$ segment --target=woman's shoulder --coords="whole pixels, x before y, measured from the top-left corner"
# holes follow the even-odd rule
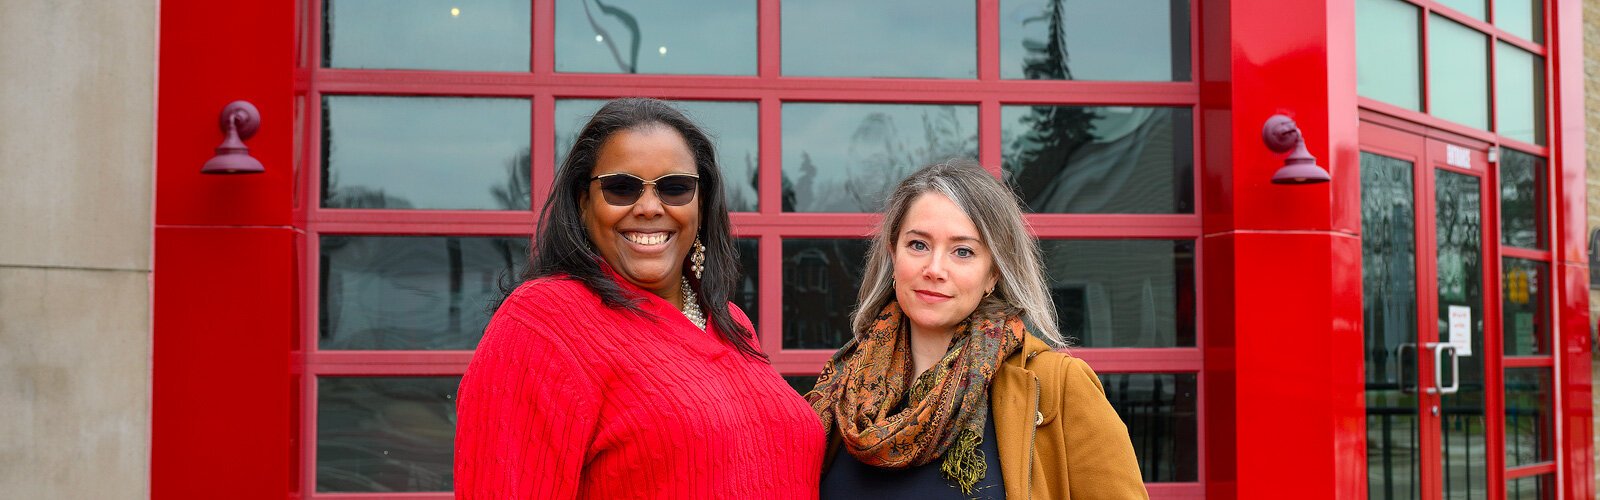
[[[598,298],[581,280],[569,275],[560,274],[531,279],[519,284],[508,296],[506,301],[544,301],[555,300],[564,301],[581,300],[585,298]]]
[[[1058,350],[1047,350],[1038,353],[1028,366],[1039,375],[1042,382],[1060,384],[1064,391],[1078,391],[1091,390],[1103,394],[1103,388],[1097,373],[1086,361],[1073,355],[1069,352]]]
[[[580,280],[566,275],[555,275],[528,280],[517,286],[498,307],[496,316],[509,315],[524,321],[536,320],[570,314],[577,311],[590,311],[602,305],[601,298]]]
[[[735,323],[749,329],[753,332],[754,331],[753,322],[742,309],[735,303],[730,301],[728,304],[728,309],[730,316]]]

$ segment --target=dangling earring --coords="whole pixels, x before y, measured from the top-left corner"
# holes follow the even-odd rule
[[[705,253],[705,248],[701,242],[699,237],[697,236],[693,244],[693,251],[690,257],[691,264],[691,270],[694,274],[697,280],[701,280],[704,271]]]

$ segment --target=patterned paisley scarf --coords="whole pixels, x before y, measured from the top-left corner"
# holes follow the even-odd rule
[[[826,363],[815,386],[805,397],[828,430],[839,433],[846,450],[863,463],[884,468],[897,469],[923,465],[943,456],[941,471],[967,494],[986,473],[985,461],[978,449],[989,410],[989,383],[1003,361],[1022,346],[1027,330],[1016,315],[991,319],[970,319],[957,326],[957,332],[946,355],[913,381],[908,329],[898,304],[893,301],[882,309],[867,334],[855,336]]]

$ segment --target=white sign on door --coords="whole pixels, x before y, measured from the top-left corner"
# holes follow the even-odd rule
[[[1469,169],[1471,168],[1471,150],[1463,147],[1450,144],[1446,144],[1447,158],[1447,164],[1455,167]]]
[[[1472,356],[1472,342],[1470,326],[1471,318],[1471,307],[1461,306],[1450,305],[1448,309],[1448,325],[1449,343],[1455,347],[1458,356]]]

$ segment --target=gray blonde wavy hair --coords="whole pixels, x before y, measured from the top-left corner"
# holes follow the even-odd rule
[[[880,310],[895,298],[893,279],[893,255],[904,219],[912,203],[923,194],[937,192],[948,198],[972,220],[983,242],[989,248],[1000,277],[995,292],[982,300],[972,315],[980,317],[1009,312],[1018,313],[1032,331],[1057,346],[1066,346],[1067,342],[1060,332],[1055,308],[1048,291],[1039,246],[1024,223],[1018,197],[991,174],[970,159],[952,159],[921,168],[900,182],[887,200],[884,215],[870,247],[856,309],[852,316],[852,329],[858,336],[869,330]]]

